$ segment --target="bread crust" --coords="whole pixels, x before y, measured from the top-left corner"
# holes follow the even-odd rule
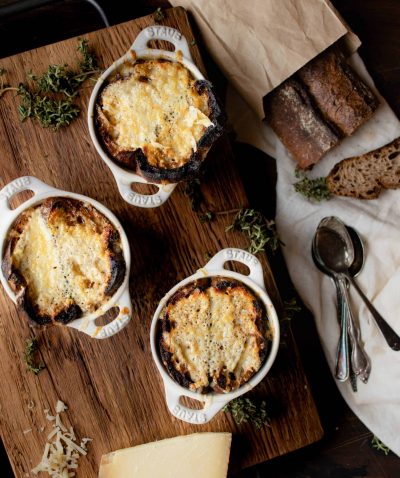
[[[335,126],[342,136],[350,136],[373,115],[379,105],[379,101],[370,88],[365,85],[355,72],[347,63],[343,54],[335,47],[322,53],[298,71],[298,76],[307,88],[316,105],[326,121]]]
[[[236,389],[245,383],[260,369],[266,358],[269,342],[269,324],[264,305],[254,293],[241,282],[224,277],[218,276],[197,280],[179,289],[167,302],[159,318],[158,344],[161,358],[171,378],[184,387],[194,391],[225,393]],[[193,316],[184,316],[192,310]],[[235,354],[232,350],[236,348],[240,351]]]
[[[345,159],[336,164],[327,177],[326,182],[328,188],[331,193],[335,195],[365,199],[377,199],[383,189],[395,189],[400,187],[400,138],[396,138],[395,140],[375,150],[362,155]]]
[[[2,272],[12,290],[16,294],[17,304],[33,322],[39,325],[46,325],[55,323],[66,324],[88,313],[95,311],[115,293],[123,282],[126,270],[119,233],[106,217],[91,205],[74,199],[59,197],[53,197],[45,200],[40,205],[29,208],[20,214],[8,232],[2,263]],[[30,264],[29,257],[33,252],[27,252],[25,257],[17,250],[19,241],[25,241],[24,231],[29,228],[34,216],[41,217],[50,242],[60,249],[60,263],[56,266],[49,260],[48,267],[64,269],[71,260],[70,252],[79,256],[79,250],[63,252],[63,241],[73,229],[84,224],[88,233],[88,240],[95,241],[104,255],[103,266],[107,267],[102,273],[103,284],[93,283],[80,271],[76,275],[68,274],[68,289],[74,289],[73,281],[87,282],[87,289],[83,288],[83,294],[86,289],[88,295],[96,288],[96,300],[87,303],[88,310],[83,311],[78,299],[66,291],[62,296],[66,300],[51,303],[47,308],[42,305],[41,298],[49,291],[39,290],[35,284],[35,274],[39,273],[23,264]],[[50,250],[43,250],[38,246],[35,252],[39,255],[50,254]],[[52,271],[42,270],[44,276]],[[92,261],[100,259],[93,256]]]
[[[196,149],[182,161],[180,165],[158,166],[149,161],[149,154],[144,147],[131,150],[121,147],[111,133],[113,127],[104,111],[103,104],[103,99],[108,87],[117,82],[123,82],[133,77],[135,65],[143,65],[147,60],[138,60],[133,64],[128,64],[129,75],[118,74],[105,83],[98,96],[95,111],[95,123],[99,141],[110,155],[113,160],[126,169],[142,176],[149,181],[157,183],[174,183],[195,177],[198,173],[208,152],[212,145],[222,134],[225,117],[220,107],[211,83],[205,80],[194,80],[190,86],[194,91],[207,102],[207,111],[203,111],[213,124],[208,127],[196,143]],[[165,63],[174,63],[163,59],[150,61],[153,63],[157,62],[161,65]],[[145,82],[141,75],[137,78],[137,82]]]
[[[310,168],[321,159],[329,151],[339,143],[343,137],[350,136],[363,124],[369,120],[379,105],[379,101],[372,91],[358,76],[347,63],[345,57],[337,48],[334,47],[325,51],[312,60],[291,77],[266,96],[264,104],[267,121],[302,170]]]
[[[290,78],[268,95],[265,106],[266,117],[269,124],[298,164],[301,169],[308,169],[316,163],[331,149],[339,143],[340,139],[338,132],[326,122],[314,104],[303,85],[295,79]]]

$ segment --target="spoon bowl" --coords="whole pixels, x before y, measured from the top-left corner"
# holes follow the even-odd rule
[[[357,277],[362,270],[364,266],[365,261],[364,248],[363,243],[359,234],[355,229],[350,226],[345,226],[353,244],[354,250],[354,259],[348,270],[353,277]],[[319,270],[333,278],[333,275],[331,270],[325,267],[324,263],[321,260],[317,255],[315,249],[315,241],[313,241],[312,246],[312,256],[314,263]]]

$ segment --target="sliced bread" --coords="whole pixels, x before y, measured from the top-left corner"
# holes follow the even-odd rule
[[[400,188],[400,138],[396,138],[394,141],[375,150],[359,156],[345,159],[336,164],[327,177],[327,186],[331,193],[336,195],[360,198],[361,199],[376,199],[383,188],[390,189]]]

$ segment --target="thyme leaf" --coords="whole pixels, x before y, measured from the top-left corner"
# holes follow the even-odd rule
[[[297,314],[298,313],[302,311],[302,307],[298,304],[296,299],[297,298],[293,297],[292,298],[288,300],[284,300],[283,306],[284,306],[285,315],[285,319],[283,320],[291,321]]]
[[[390,451],[389,447],[388,447],[375,435],[374,435],[371,441],[371,443],[372,447],[379,451],[383,452],[386,455],[388,455]]]
[[[0,97],[7,91],[14,91],[18,90],[14,87],[11,87],[9,84],[5,83],[3,76],[4,78],[4,76],[7,72],[4,68],[0,67]]]
[[[295,191],[302,195],[312,202],[319,202],[331,199],[331,194],[327,186],[325,177],[322,177],[311,179],[306,176],[305,173],[296,168],[295,173],[295,177],[300,180],[294,183],[294,187]]]
[[[208,251],[204,253],[204,259],[207,263],[211,258],[212,256],[210,252],[209,253]]]
[[[79,43],[77,49],[82,55],[83,58],[79,64],[79,68],[82,73],[87,73],[91,74],[93,71],[98,69],[98,60],[94,52],[90,49],[88,40],[83,38],[78,38]]]
[[[226,228],[226,232],[234,229],[238,230],[247,235],[250,241],[250,245],[248,251],[253,254],[265,251],[267,247],[273,252],[274,252],[278,249],[279,245],[284,243],[280,239],[276,230],[276,226],[275,221],[266,219],[260,212],[253,209],[241,209],[235,216],[231,225]]]
[[[36,363],[35,360],[35,356],[38,349],[37,338],[32,339],[28,339],[25,344],[24,361],[27,366],[28,370],[37,375],[45,368],[44,362]]]
[[[214,213],[210,211],[206,211],[205,213],[200,215],[199,218],[200,222],[203,223],[210,222],[214,220],[215,216],[215,214]]]
[[[164,13],[161,8],[162,7],[158,7],[154,13],[153,12],[153,17],[156,22],[158,22],[162,21],[165,17]]]
[[[229,402],[222,410],[226,413],[230,413],[238,426],[244,423],[250,423],[254,425],[256,429],[261,429],[263,425],[269,426],[270,421],[267,409],[267,402],[264,400],[258,402],[252,399],[245,397],[239,397]]]
[[[195,178],[186,182],[185,185],[184,194],[189,198],[191,205],[192,210],[196,212],[200,209],[201,204],[203,200],[203,196],[200,188],[201,184],[199,179]]]

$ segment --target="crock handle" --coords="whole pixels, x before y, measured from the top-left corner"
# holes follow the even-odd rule
[[[150,183],[146,184],[152,184],[158,187],[158,193],[147,195],[138,193],[132,190],[131,185],[139,181],[128,181],[125,179],[116,177],[116,180],[119,191],[124,200],[131,205],[143,208],[153,208],[161,206],[165,202],[166,202],[177,184],[161,185]]]
[[[143,50],[148,49],[148,42],[152,40],[164,40],[172,43],[175,47],[175,51],[181,51],[184,57],[190,61],[193,62],[188,43],[186,39],[181,32],[171,27],[160,25],[153,25],[143,29],[136,38],[130,49],[133,50]]]
[[[34,193],[34,197],[35,196],[42,193],[48,193],[52,191],[57,192],[58,190],[46,184],[34,177],[30,176],[24,176],[16,179],[11,182],[4,187],[0,192],[0,222],[1,218],[10,213],[16,211],[12,209],[11,210],[9,202],[12,197],[20,192],[30,190]],[[21,205],[15,209],[19,209],[22,205]]]
[[[228,400],[215,402],[208,406],[207,405],[202,409],[192,409],[180,403],[180,398],[184,396],[183,394],[171,388],[165,384],[166,402],[169,410],[172,415],[177,418],[188,423],[199,425],[207,423],[230,401]]]
[[[98,339],[106,339],[118,333],[128,324],[132,316],[132,307],[128,285],[126,289],[122,294],[122,295],[114,306],[119,308],[118,316],[111,322],[103,326],[97,326],[94,319],[89,321],[84,318],[73,321],[67,325],[87,334],[92,337]]]
[[[264,289],[265,289],[263,270],[260,261],[252,254],[244,250],[236,248],[227,248],[220,251],[215,255],[211,259],[204,267],[207,272],[211,272],[215,270],[219,271],[224,268],[224,264],[228,261],[237,261],[247,266],[250,271],[248,277],[259,286]]]

